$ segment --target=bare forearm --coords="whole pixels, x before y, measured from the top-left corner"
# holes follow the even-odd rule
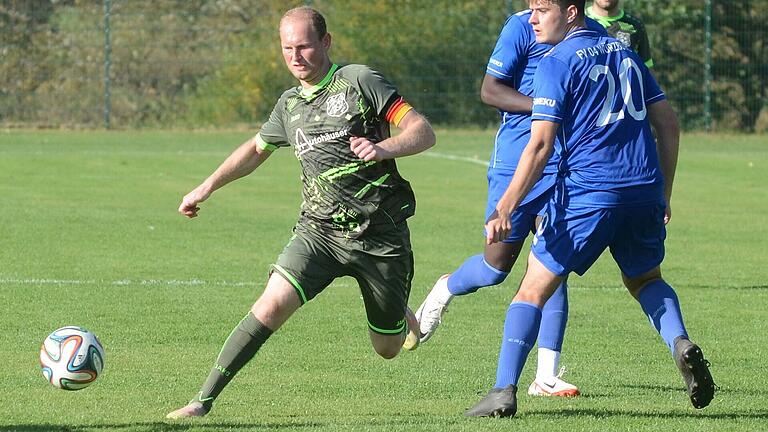
[[[670,134],[658,133],[657,138],[657,149],[659,156],[660,164],[664,180],[664,190],[666,201],[670,203],[672,192],[678,157],[679,145],[679,135],[675,134]]]
[[[663,101],[649,106],[649,116],[656,135],[656,142],[657,152],[662,173],[664,180],[664,193],[668,204],[671,198],[679,151],[679,125],[675,114],[671,107],[666,101]]]
[[[485,75],[481,89],[481,100],[488,105],[507,112],[529,114],[532,109],[532,98],[525,95],[496,78],[489,75]]]
[[[379,147],[386,152],[388,158],[395,158],[417,154],[435,145],[436,139],[434,132],[428,121],[421,115],[414,113],[409,113],[407,118],[403,120],[404,124],[407,120],[407,125],[403,125],[403,130],[396,136],[387,139],[378,143]]]
[[[255,170],[269,155],[269,151],[259,149],[254,138],[245,142],[239,147],[205,180],[201,186],[207,188],[210,193],[239,178],[246,176]]]
[[[522,154],[518,165],[512,180],[509,186],[497,205],[497,209],[504,211],[506,213],[511,213],[515,211],[525,197],[541,177],[544,170],[551,156],[553,149],[544,142],[535,142],[531,141],[526,147]]]

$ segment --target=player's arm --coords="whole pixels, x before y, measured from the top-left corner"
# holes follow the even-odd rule
[[[676,114],[666,99],[648,105],[648,118],[655,132],[656,137],[657,151],[664,181],[664,194],[667,205],[667,213],[665,217],[665,224],[669,221],[671,214],[670,205],[673,186],[678,157],[680,132],[679,125]]]
[[[183,215],[189,218],[196,217],[199,210],[199,204],[208,199],[213,192],[227,184],[252,172],[271,155],[272,150],[267,147],[261,147],[256,136],[240,146],[204,181],[200,185],[184,196],[178,211]]]
[[[510,86],[500,79],[489,74],[486,74],[483,80],[480,93],[481,99],[485,104],[507,112],[522,113],[530,113],[532,109],[532,98],[524,95],[514,88]]]
[[[532,122],[530,139],[523,152],[513,178],[504,194],[497,204],[496,210],[486,223],[487,243],[490,244],[501,241],[508,236],[512,228],[509,218],[510,214],[514,212],[531,189],[540,178],[554,150],[555,135],[559,127],[558,123],[548,121],[536,120]]]
[[[393,123],[401,132],[397,135],[384,140],[378,143],[374,143],[364,137],[350,137],[350,148],[359,158],[367,161],[374,160],[378,161],[417,154],[433,146],[437,141],[433,130],[427,119],[404,103],[403,109],[407,110],[402,115],[391,119]]]
[[[648,68],[652,68],[654,64],[651,52],[650,44],[648,35],[646,30],[644,24],[640,23],[638,31],[639,40],[639,44],[637,48],[637,52],[640,56]]]
[[[515,113],[530,113],[532,109],[532,98],[524,95],[517,90],[514,77],[524,65],[530,53],[530,45],[534,41],[531,26],[517,14],[509,17],[500,33],[493,51],[488,61],[480,92],[480,96],[483,103],[503,111]]]

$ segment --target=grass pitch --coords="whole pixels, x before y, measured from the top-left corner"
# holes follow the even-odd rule
[[[768,188],[768,147],[761,136],[689,135],[683,141],[663,271],[679,293],[690,336],[703,347],[720,390],[710,407],[698,412],[691,407],[671,357],[635,303],[620,285],[619,272],[607,254],[583,277],[570,279],[570,318],[562,360],[568,371],[565,379],[580,386],[584,396],[568,400],[529,398],[524,392],[534,375],[535,355],[531,356],[522,379],[516,419],[468,419],[460,415],[492,386],[505,311],[523,271],[520,262],[505,283],[454,301],[441,329],[428,344],[388,362],[375,356],[368,340],[362,302],[353,279],[341,279],[289,321],[225,390],[210,416],[196,421],[166,422],[163,415],[188,401],[197,391],[225,338],[261,290],[268,267],[288,240],[300,203],[299,167],[290,151],[281,150],[254,174],[215,193],[196,220],[186,220],[175,212],[182,196],[210,173],[248,133],[5,131],[0,134],[0,296],[3,302],[0,431],[337,431],[341,430],[414,431],[568,430],[687,431],[762,430],[768,419],[768,386],[763,373],[768,344],[764,323],[768,317]],[[417,266],[411,303],[416,308],[436,278],[483,249],[482,220],[485,201],[485,166],[493,136],[493,131],[441,131],[433,151],[399,161],[401,172],[413,184],[418,200],[417,216],[410,220]],[[78,392],[58,391],[44,382],[37,363],[39,344],[50,331],[64,325],[81,325],[97,333],[107,352],[105,372],[93,386]]]

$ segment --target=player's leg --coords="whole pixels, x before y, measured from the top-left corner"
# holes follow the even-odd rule
[[[251,308],[249,312],[232,331],[224,343],[214,364],[198,395],[187,405],[166,415],[171,419],[203,416],[209,412],[215,400],[243,366],[253,358],[264,343],[301,305],[301,299],[291,284],[280,274],[276,272],[271,275],[264,291]]]
[[[594,263],[608,245],[612,236],[611,212],[598,209],[568,209],[551,200],[546,209],[544,219],[533,239],[526,272],[521,287],[509,308],[505,322],[504,335],[498,363],[496,384],[489,394],[465,414],[472,416],[512,416],[516,410],[516,400],[517,382],[528,354],[538,334],[541,317],[541,309],[567,275],[572,271],[582,274]]]
[[[479,402],[467,411],[464,415],[485,417],[489,416],[510,417],[515,415],[517,409],[516,394],[519,377],[531,349],[536,341],[541,318],[541,309],[563,279],[547,269],[531,252],[528,261],[528,268],[519,289],[507,311],[502,342],[498,362],[496,382],[493,389]]]
[[[664,341],[672,353],[674,349],[674,343],[677,338],[682,337],[687,339],[688,335],[684,324],[678,297],[672,287],[666,283],[662,277],[660,267],[656,267],[635,277],[630,277],[622,273],[623,282],[629,291],[639,303],[644,312]]]
[[[546,203],[550,193],[545,186],[543,192],[537,192],[540,196],[532,202],[524,205],[510,216],[512,231],[503,242],[485,246],[483,253],[468,258],[461,266],[451,273],[440,277],[416,313],[422,335],[421,342],[426,342],[433,334],[441,322],[443,314],[454,296],[461,296],[473,293],[482,287],[498,285],[505,280],[519,255],[525,240],[535,223],[535,218],[542,205],[539,201]],[[504,172],[489,172],[488,198],[485,213],[486,219],[493,213],[499,200],[508,186],[513,174]]]
[[[373,347],[377,354],[386,359],[392,359],[398,355],[404,343],[406,337],[409,332],[416,332],[418,328],[418,322],[413,312],[406,307],[404,316],[405,326],[401,331],[395,334],[385,334],[373,329],[369,327],[369,336]],[[415,345],[414,347],[410,349],[415,349]]]
[[[449,296],[460,296],[473,293],[483,287],[497,285],[505,280],[518,257],[524,242],[534,222],[535,214],[531,215],[526,211],[518,211],[510,215],[513,230],[505,241],[485,246],[483,254],[475,255],[469,258],[459,267],[447,277],[443,278],[445,287]],[[488,196],[486,206],[484,223],[495,210],[497,203],[506,190],[512,178],[513,173],[490,170],[488,174]]]
[[[469,258],[446,279],[446,287],[452,296],[462,296],[476,292],[479,288],[497,285],[505,280],[520,254],[525,236],[521,239],[512,239],[502,242],[484,246],[483,254],[476,255]]]
[[[675,291],[661,276],[660,268],[656,267],[650,271],[635,277],[624,276],[625,284],[632,294],[638,301],[649,320],[660,335],[670,350],[686,386],[689,397],[693,406],[698,409],[708,406],[714,396],[716,386],[709,370],[709,362],[705,359],[702,351],[697,345],[690,341],[685,327],[678,298]]]
[[[664,212],[664,204],[660,204],[627,210],[624,222],[625,229],[618,233],[614,242],[611,246],[611,253],[621,269],[624,284],[640,304],[643,311],[669,348],[685,382],[690,399],[695,408],[703,408],[711,402],[716,388],[708,368],[708,362],[704,359],[701,349],[690,341],[685,327],[678,297],[675,291],[662,277],[660,264],[664,256],[664,241],[666,234],[663,220]]]
[[[242,367],[252,359],[264,343],[299,307],[319,294],[334,279],[340,275],[337,261],[329,251],[327,246],[331,241],[302,230],[297,226],[295,233],[274,266],[264,291],[253,305],[249,312],[233,330],[225,342],[209,374],[196,398],[187,405],[168,414],[167,418],[199,417],[209,412],[215,400]]]
[[[537,355],[537,367],[536,376],[528,389],[528,394],[534,396],[554,396],[569,397],[578,396],[580,393],[577,387],[561,378],[565,368],[558,370],[568,316],[567,278],[564,278],[542,309],[542,316],[537,341],[538,346]]]
[[[567,277],[565,277],[542,309],[541,323],[537,340],[538,347],[537,354],[537,370],[535,379],[528,388],[528,394],[535,396],[555,396],[570,397],[579,395],[580,393],[577,387],[561,379],[564,369],[558,371],[560,356],[562,349],[568,317],[568,304]],[[537,206],[536,213],[543,215],[546,208],[547,202],[531,203]],[[537,216],[535,228],[531,230],[535,233],[543,220],[543,216]]]
[[[410,233],[406,223],[402,222],[397,228],[380,233],[376,233],[359,240],[349,240],[348,245],[350,275],[358,281],[366,311],[369,333],[372,345],[377,354],[386,359],[394,358],[400,351],[408,331],[417,331],[418,323],[407,305],[414,271],[414,262],[410,239]]]
[[[416,315],[420,325],[420,342],[424,343],[431,338],[442,320],[442,316],[454,296],[461,296],[473,293],[482,287],[497,285],[504,281],[518,256],[523,244],[522,240],[510,243],[497,243],[486,246],[483,254],[470,257],[454,272],[440,277],[418,309]]]
[[[531,224],[517,223],[513,219],[513,226],[515,230],[505,242],[484,247],[484,253],[472,256],[465,260],[456,270],[439,278],[415,313],[420,325],[421,338],[419,342],[425,342],[431,338],[442,320],[442,316],[454,296],[461,296],[473,293],[482,287],[497,285],[504,281],[520,252],[524,240],[529,232],[526,228]],[[508,186],[513,173],[488,170],[488,195],[485,212],[486,219],[494,212],[496,205]]]

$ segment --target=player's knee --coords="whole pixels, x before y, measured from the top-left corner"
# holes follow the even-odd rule
[[[272,316],[279,310],[277,302],[272,301],[268,299],[265,299],[262,297],[255,302],[251,307],[251,313],[258,318],[267,318]]]
[[[255,317],[270,328],[276,330],[290,317],[293,311],[285,307],[278,301],[262,297],[253,304],[250,310],[254,317]]]
[[[622,273],[622,278],[625,285],[628,290],[633,297],[638,298],[640,293],[646,286],[652,282],[663,279],[659,268],[658,267],[636,277],[629,277]]]
[[[374,345],[374,349],[378,355],[385,359],[392,359],[398,355],[400,351],[402,344],[382,344]]]
[[[513,302],[523,302],[535,305],[539,307],[539,308],[543,308],[546,303],[548,297],[546,291],[535,287],[529,287],[521,286],[518,290],[513,299]]]

